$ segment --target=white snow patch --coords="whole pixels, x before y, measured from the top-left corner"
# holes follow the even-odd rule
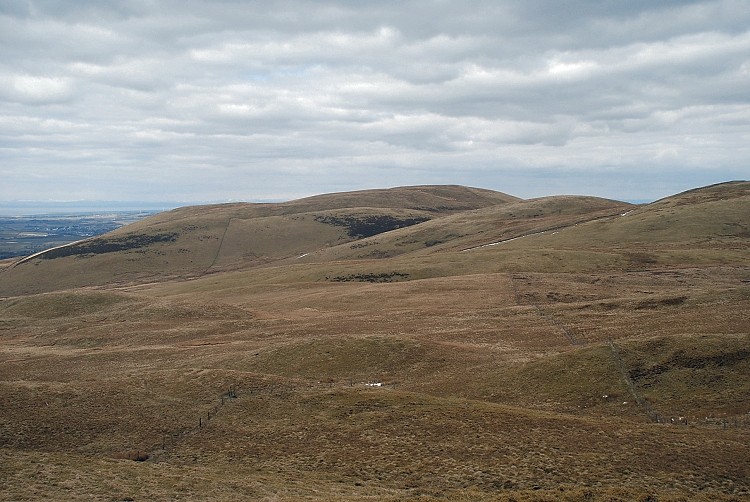
[[[548,231],[539,231],[541,232],[537,232],[516,237],[487,244],[478,247],[481,247],[479,248],[494,246],[502,244],[527,237],[544,234]]]

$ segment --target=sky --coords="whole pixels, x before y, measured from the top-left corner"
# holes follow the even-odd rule
[[[176,201],[181,202],[286,200],[321,193],[422,184],[457,184],[492,189],[525,198],[561,194],[586,194],[622,200],[652,200],[698,186],[750,177],[750,0],[689,1],[613,0],[372,1],[220,0],[45,1],[1,0],[0,5],[0,201]]]

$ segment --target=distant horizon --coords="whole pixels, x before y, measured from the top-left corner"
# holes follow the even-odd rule
[[[0,216],[9,217],[18,217],[47,215],[52,216],[59,215],[82,214],[105,212],[161,212],[188,206],[240,203],[267,203],[284,202],[284,200],[259,200],[255,201],[235,200],[195,201],[143,201],[109,200],[57,201],[33,200],[22,200],[18,201],[0,201]]]
[[[145,212],[156,213],[168,211],[182,207],[221,204],[244,203],[252,204],[273,203],[283,203],[293,199],[286,200],[240,201],[235,200],[219,201],[204,201],[164,202],[114,201],[87,201],[55,202],[49,203],[45,201],[18,201],[0,202],[0,217],[20,217],[81,215],[106,212]],[[659,199],[633,199],[620,201],[633,204],[647,204]]]
[[[68,201],[50,200],[22,200],[0,201],[0,216],[7,217],[18,217],[47,215],[51,216],[60,215],[83,214],[101,212],[162,212],[182,207],[219,204],[246,203],[256,204],[271,203],[281,203],[311,196],[377,189],[400,188],[398,187],[381,187],[350,190],[339,190],[274,199],[250,199],[240,200],[236,199],[214,200],[155,201],[119,200],[74,200]],[[494,190],[524,199],[529,199],[548,196],[576,195],[598,197],[634,204],[647,204],[686,191],[724,183],[743,182],[748,180],[729,180],[721,182],[692,187],[657,197],[645,198],[616,198],[588,193],[580,193],[576,194],[564,193],[551,194],[534,197],[523,197],[509,191],[497,190],[491,188],[479,187],[474,188]],[[450,183],[432,185],[452,185]],[[403,185],[407,186],[419,186],[417,185]]]
[[[597,197],[639,205],[647,204],[688,191],[728,183],[741,183],[750,181],[746,179],[733,179],[684,188],[674,192],[648,198],[620,198],[591,193],[559,193],[526,197],[513,192],[486,187],[462,185],[458,183],[448,183],[366,188],[347,190],[339,190],[308,194],[301,194],[285,198],[267,199],[244,199],[164,201],[112,200],[73,200],[69,201],[53,200],[20,200],[0,201],[0,217],[20,217],[46,215],[50,216],[94,213],[101,212],[135,212],[142,211],[158,213],[182,207],[206,205],[241,203],[258,204],[281,203],[313,196],[371,190],[397,188],[413,186],[444,186],[457,185],[480,189],[493,190],[526,200],[536,198],[556,196],[582,196]]]
[[[159,212],[173,209],[181,206],[166,202],[124,201],[71,201],[67,202],[53,201],[2,201],[0,205],[0,216],[11,217],[37,216],[46,215],[52,216],[57,215],[83,214],[103,212]]]

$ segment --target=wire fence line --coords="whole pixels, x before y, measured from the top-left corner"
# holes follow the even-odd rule
[[[661,416],[655,411],[651,405],[638,391],[627,370],[623,359],[616,344],[610,339],[607,342],[616,363],[617,369],[621,376],[629,391],[637,403],[647,415],[651,421],[659,423]]]
[[[656,411],[653,406],[638,390],[634,382],[627,371],[625,363],[616,344],[609,338],[607,342],[617,366],[618,371],[628,390],[652,423],[691,426],[697,426],[721,429],[740,428],[750,427],[750,412],[746,415],[701,418],[682,416],[666,416]],[[582,338],[578,329],[573,329],[560,321],[551,313],[543,308],[543,302],[532,295],[525,295],[519,286],[524,280],[529,281],[530,277],[519,274],[513,274],[510,281],[516,306],[534,307],[539,316],[558,328],[565,336],[572,345],[586,345],[585,334]]]
[[[544,310],[539,302],[533,300],[529,303],[523,301],[523,296],[519,290],[517,282],[524,279],[529,279],[525,276],[511,275],[511,284],[514,294],[515,302],[517,306],[530,306],[534,307],[539,316],[560,330],[572,345],[584,345],[586,341],[578,337],[572,329],[557,319],[554,315],[549,313]]]
[[[696,426],[725,429],[736,428],[745,428],[750,427],[750,414],[742,415],[719,417],[706,417],[702,419],[694,417],[682,416],[672,416],[668,417],[663,414],[656,411],[652,405],[637,389],[635,384],[627,371],[626,366],[618,347],[610,338],[607,342],[617,366],[619,372],[629,391],[635,400],[652,422],[656,423],[673,425]]]
[[[209,424],[210,420],[215,418],[224,405],[238,398],[237,389],[235,385],[230,385],[227,391],[223,393],[215,400],[213,405],[202,414],[195,419],[194,425],[186,429],[163,435],[160,443],[152,446],[149,452],[138,453],[137,458],[132,459],[140,461],[149,459],[156,460],[160,456],[172,450],[176,445],[187,437],[198,432]]]
[[[610,338],[607,342],[621,377],[633,397],[652,423],[680,426],[705,427],[724,430],[731,429],[750,428],[750,414],[720,417],[690,418],[683,416],[666,417],[657,411],[638,390],[628,373],[624,361],[617,345]],[[213,405],[195,418],[192,426],[163,436],[161,442],[146,450],[137,450],[129,452],[126,457],[135,461],[155,460],[172,450],[183,440],[207,427],[225,406],[240,397],[237,384],[233,384],[215,400]],[[242,389],[242,396],[270,396],[284,400],[301,391],[318,390],[349,387],[384,388],[396,389],[400,386],[400,382],[384,382],[376,381],[360,382],[350,378],[346,379],[311,382],[258,382]]]
[[[172,450],[181,442],[188,437],[197,433],[206,428],[225,406],[240,397],[237,384],[233,384],[215,400],[214,404],[193,420],[193,425],[163,436],[160,442],[145,450],[132,450],[123,457],[136,461],[155,460]],[[242,395],[249,396],[271,396],[281,399],[288,399],[293,394],[302,390],[323,389],[328,389],[336,387],[351,387],[358,386],[396,389],[400,382],[382,382],[378,381],[356,382],[352,379],[337,381],[332,380],[315,382],[259,382],[242,389]]]
[[[541,317],[549,322],[555,326],[563,332],[565,336],[572,345],[582,345],[586,342],[576,337],[573,331],[557,319],[552,315],[545,312],[539,304],[534,304],[535,309]]]

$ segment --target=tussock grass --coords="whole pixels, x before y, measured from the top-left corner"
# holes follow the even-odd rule
[[[80,292],[54,293],[45,295],[29,296],[10,299],[0,304],[0,309],[4,310],[6,316],[14,316],[44,318],[58,318],[89,315],[106,310],[115,305],[122,303],[133,303],[132,299],[126,295],[109,292],[102,292],[84,291]]]
[[[282,205],[235,205],[180,209],[117,232],[177,233],[176,241],[86,258],[63,257],[0,270],[0,486],[2,500],[520,500],[742,500],[750,497],[746,419],[750,377],[748,327],[750,264],[746,237],[747,183],[689,192],[640,208],[595,198],[554,198],[526,201],[476,189],[412,187],[404,190],[305,199]],[[333,222],[352,217],[430,215],[431,221],[353,242],[336,243],[347,227],[321,223],[320,213]],[[632,395],[634,391],[663,417],[686,417],[690,425],[654,424]],[[335,281],[335,277],[392,277],[394,282]],[[363,195],[378,211],[354,204]],[[470,248],[512,237],[522,238],[486,247]],[[238,397],[220,402],[231,387]]]

